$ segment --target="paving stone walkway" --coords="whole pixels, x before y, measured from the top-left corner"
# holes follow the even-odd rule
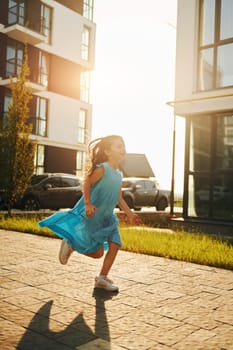
[[[195,350],[233,350],[233,272],[231,271],[144,255],[120,251],[112,271],[111,276],[120,287],[120,292],[115,294],[93,289],[93,281],[101,266],[101,260],[94,260],[74,253],[66,266],[60,265],[57,257],[60,244],[60,240],[16,232],[0,230],[0,350],[69,350],[73,349],[86,350]]]

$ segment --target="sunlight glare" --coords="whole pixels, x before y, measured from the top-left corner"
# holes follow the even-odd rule
[[[105,1],[101,0],[95,0],[95,21],[97,25],[96,40],[96,58],[95,69],[92,74],[93,138],[110,134],[121,134],[125,140],[128,153],[145,153],[162,187],[170,188],[171,180],[173,132],[173,109],[165,104],[174,99],[175,59],[176,32],[175,28],[176,18],[176,0],[159,1],[147,0],[142,5],[141,1],[125,0],[116,1],[112,0]],[[182,155],[179,160],[179,172],[178,177],[182,188],[183,167]],[[177,135],[179,132],[179,141],[183,139],[184,129],[183,125],[180,121],[177,125]],[[176,146],[180,156],[183,152],[183,142]]]

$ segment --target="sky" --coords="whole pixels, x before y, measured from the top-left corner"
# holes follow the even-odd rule
[[[92,73],[91,102],[93,106],[92,125],[92,138],[113,134],[119,134],[124,137],[127,153],[142,153],[146,155],[157,178],[162,188],[170,189],[171,184],[172,162],[173,128],[174,123],[173,108],[169,107],[166,103],[174,100],[175,60],[176,34],[176,20],[177,0],[172,0],[114,0],[94,0],[94,21],[96,25],[95,67]],[[184,122],[179,116],[176,120],[176,156],[175,179],[175,190],[181,193],[183,184],[183,176]]]

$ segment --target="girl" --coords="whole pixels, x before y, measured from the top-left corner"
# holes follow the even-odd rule
[[[108,278],[108,274],[116,257],[118,250],[122,245],[118,227],[118,222],[117,217],[114,213],[114,208],[118,205],[126,213],[132,224],[137,224],[141,223],[140,218],[132,212],[122,197],[121,190],[121,183],[122,177],[121,173],[118,169],[119,163],[125,156],[125,145],[122,137],[115,135],[112,135],[94,140],[90,143],[88,148],[89,156],[89,161],[84,178],[83,191],[83,196],[76,204],[73,209],[65,212],[58,212],[47,218],[39,222],[40,227],[46,226],[56,233],[59,237],[63,238],[59,254],[59,259],[62,264],[66,264],[71,254],[74,250],[89,257],[96,258],[102,257],[104,253],[104,243],[107,242],[108,247],[99,276],[95,277],[95,287],[104,289],[108,291],[118,291],[118,287]]]

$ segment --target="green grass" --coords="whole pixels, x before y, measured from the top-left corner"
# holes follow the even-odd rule
[[[233,269],[233,246],[226,242],[202,233],[188,233],[184,231],[179,231],[173,232],[145,227],[121,227],[121,233],[124,249],[128,251],[135,251],[133,252],[157,256],[205,265],[229,269]]]
[[[33,218],[27,219],[29,218],[17,218],[11,217],[13,218],[6,218],[0,219],[0,229],[10,230],[15,231],[27,233],[40,235],[50,237],[57,237],[52,231],[46,228],[41,229],[38,225],[38,223],[39,219]]]
[[[233,246],[226,242],[202,233],[188,233],[184,231],[175,232],[167,229],[159,229],[143,226],[129,226],[121,224],[120,229],[124,250],[132,252],[145,254],[184,261],[211,266],[233,270]],[[0,218],[0,228],[3,229],[53,237],[58,237],[48,229],[38,227],[38,219],[16,218]]]

